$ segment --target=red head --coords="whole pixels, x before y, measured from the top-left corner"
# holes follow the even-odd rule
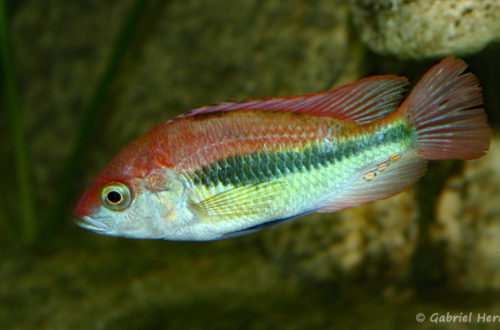
[[[172,170],[158,162],[154,149],[155,142],[154,135],[150,133],[127,147],[113,159],[85,192],[77,204],[74,213],[78,225],[101,234],[142,238],[158,238],[167,236],[168,229],[164,226],[168,223],[168,218],[173,216],[175,207],[184,190],[184,185],[177,180],[177,176]]]

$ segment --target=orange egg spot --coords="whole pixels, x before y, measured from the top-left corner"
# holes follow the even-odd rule
[[[379,165],[377,169],[378,171],[382,171],[386,169],[388,167],[388,163],[384,163],[380,165]]]
[[[400,158],[401,156],[398,154],[393,155],[390,159],[392,161],[394,161]]]
[[[368,172],[370,173],[366,173],[364,177],[367,180],[372,180],[376,175],[376,173],[374,172]]]

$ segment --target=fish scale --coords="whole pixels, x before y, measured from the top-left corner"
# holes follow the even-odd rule
[[[340,136],[327,136],[322,141],[312,140],[302,145],[294,145],[287,150],[281,148],[276,151],[261,152],[248,155],[238,155],[219,160],[187,175],[195,201],[201,201],[245,185],[255,185],[276,180],[284,182],[289,189],[280,193],[280,197],[268,204],[266,211],[255,215],[247,215],[245,209],[232,215],[215,214],[219,222],[230,222],[237,218],[241,225],[251,227],[263,219],[276,219],[285,218],[305,211],[312,203],[321,201],[321,196],[326,196],[355,175],[362,176],[358,169],[369,166],[375,168],[393,155],[410,151],[416,138],[408,123],[402,120],[390,122],[384,125],[379,123],[356,130],[356,134]],[[235,117],[242,114],[232,113]]]
[[[293,172],[314,169],[320,166],[324,166],[328,163],[333,163],[358,152],[364,152],[373,147],[409,136],[413,133],[407,123],[399,122],[389,127],[384,127],[375,132],[358,137],[340,136],[342,137],[329,136],[325,137],[329,146],[335,145],[335,147],[328,147],[323,141],[311,140],[304,145],[294,146],[292,150],[281,147],[275,151],[259,152],[253,154],[239,155],[234,155],[227,158],[220,159],[208,165],[204,165],[192,174],[194,184],[215,185],[220,182],[237,186],[253,183],[257,183],[279,177],[286,172]]]

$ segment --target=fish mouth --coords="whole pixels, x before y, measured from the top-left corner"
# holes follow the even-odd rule
[[[103,232],[108,230],[109,229],[107,225],[88,216],[82,216],[84,217],[75,218],[75,223],[79,226],[86,229],[98,232]]]

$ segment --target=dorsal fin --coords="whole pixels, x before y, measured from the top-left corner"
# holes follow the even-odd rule
[[[408,83],[406,78],[393,75],[383,75],[364,78],[352,83],[330,90],[323,92],[298,96],[266,98],[224,102],[195,109],[180,117],[192,116],[214,112],[223,111],[248,110],[297,112],[331,117],[352,122],[358,124],[367,124],[382,118],[391,112],[395,111],[402,98],[405,87]]]

